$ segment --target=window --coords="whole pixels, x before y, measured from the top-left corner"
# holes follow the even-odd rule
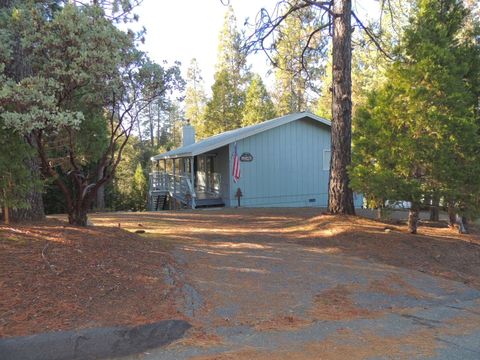
[[[324,171],[328,171],[330,170],[330,166],[331,150],[329,150],[325,149],[324,151],[323,149],[323,169]]]

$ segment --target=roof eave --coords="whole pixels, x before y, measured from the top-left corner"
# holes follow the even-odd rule
[[[190,152],[188,153],[183,153],[172,155],[158,155],[151,157],[151,160],[154,161],[168,159],[173,159],[178,158],[189,157],[196,156]]]
[[[152,161],[167,159],[172,159],[188,157],[197,156],[222,147],[230,144],[234,142],[257,134],[274,128],[280,125],[276,123],[272,123],[265,127],[260,129],[253,129],[245,133],[240,136],[232,138],[228,138],[224,140],[209,146],[196,151],[192,151],[173,155],[162,155],[160,154],[152,157]],[[309,118],[313,120],[317,121],[331,128],[331,121],[328,120],[308,112],[295,114],[298,116],[293,117],[287,121],[282,123],[281,125],[304,118]]]

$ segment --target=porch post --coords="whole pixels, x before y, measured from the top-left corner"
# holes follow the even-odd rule
[[[163,171],[161,171],[161,177],[163,185],[163,188],[168,191],[169,191],[169,180],[167,172],[167,160],[165,159],[163,159]]]
[[[173,163],[173,193],[176,194],[176,159],[174,158],[172,159]]]
[[[194,158],[193,155],[190,159],[190,169],[191,181],[192,189],[195,193],[195,186],[194,179],[195,181],[194,170]],[[196,209],[194,208],[196,207],[194,194],[190,194],[192,195],[191,205],[192,209]]]

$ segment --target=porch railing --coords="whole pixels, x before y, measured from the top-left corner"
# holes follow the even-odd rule
[[[196,205],[195,203],[196,193],[194,187],[192,183],[189,175],[171,174],[164,172],[151,172],[149,178],[149,185],[150,193],[157,191],[163,191],[168,192],[173,195],[181,198],[194,209]]]

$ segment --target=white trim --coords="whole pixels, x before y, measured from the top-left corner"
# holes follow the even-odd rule
[[[330,169],[331,151],[330,149],[325,149],[323,150],[322,165],[322,170],[325,171],[329,171]],[[329,153],[327,162],[326,160],[325,162],[326,158],[326,154]]]

